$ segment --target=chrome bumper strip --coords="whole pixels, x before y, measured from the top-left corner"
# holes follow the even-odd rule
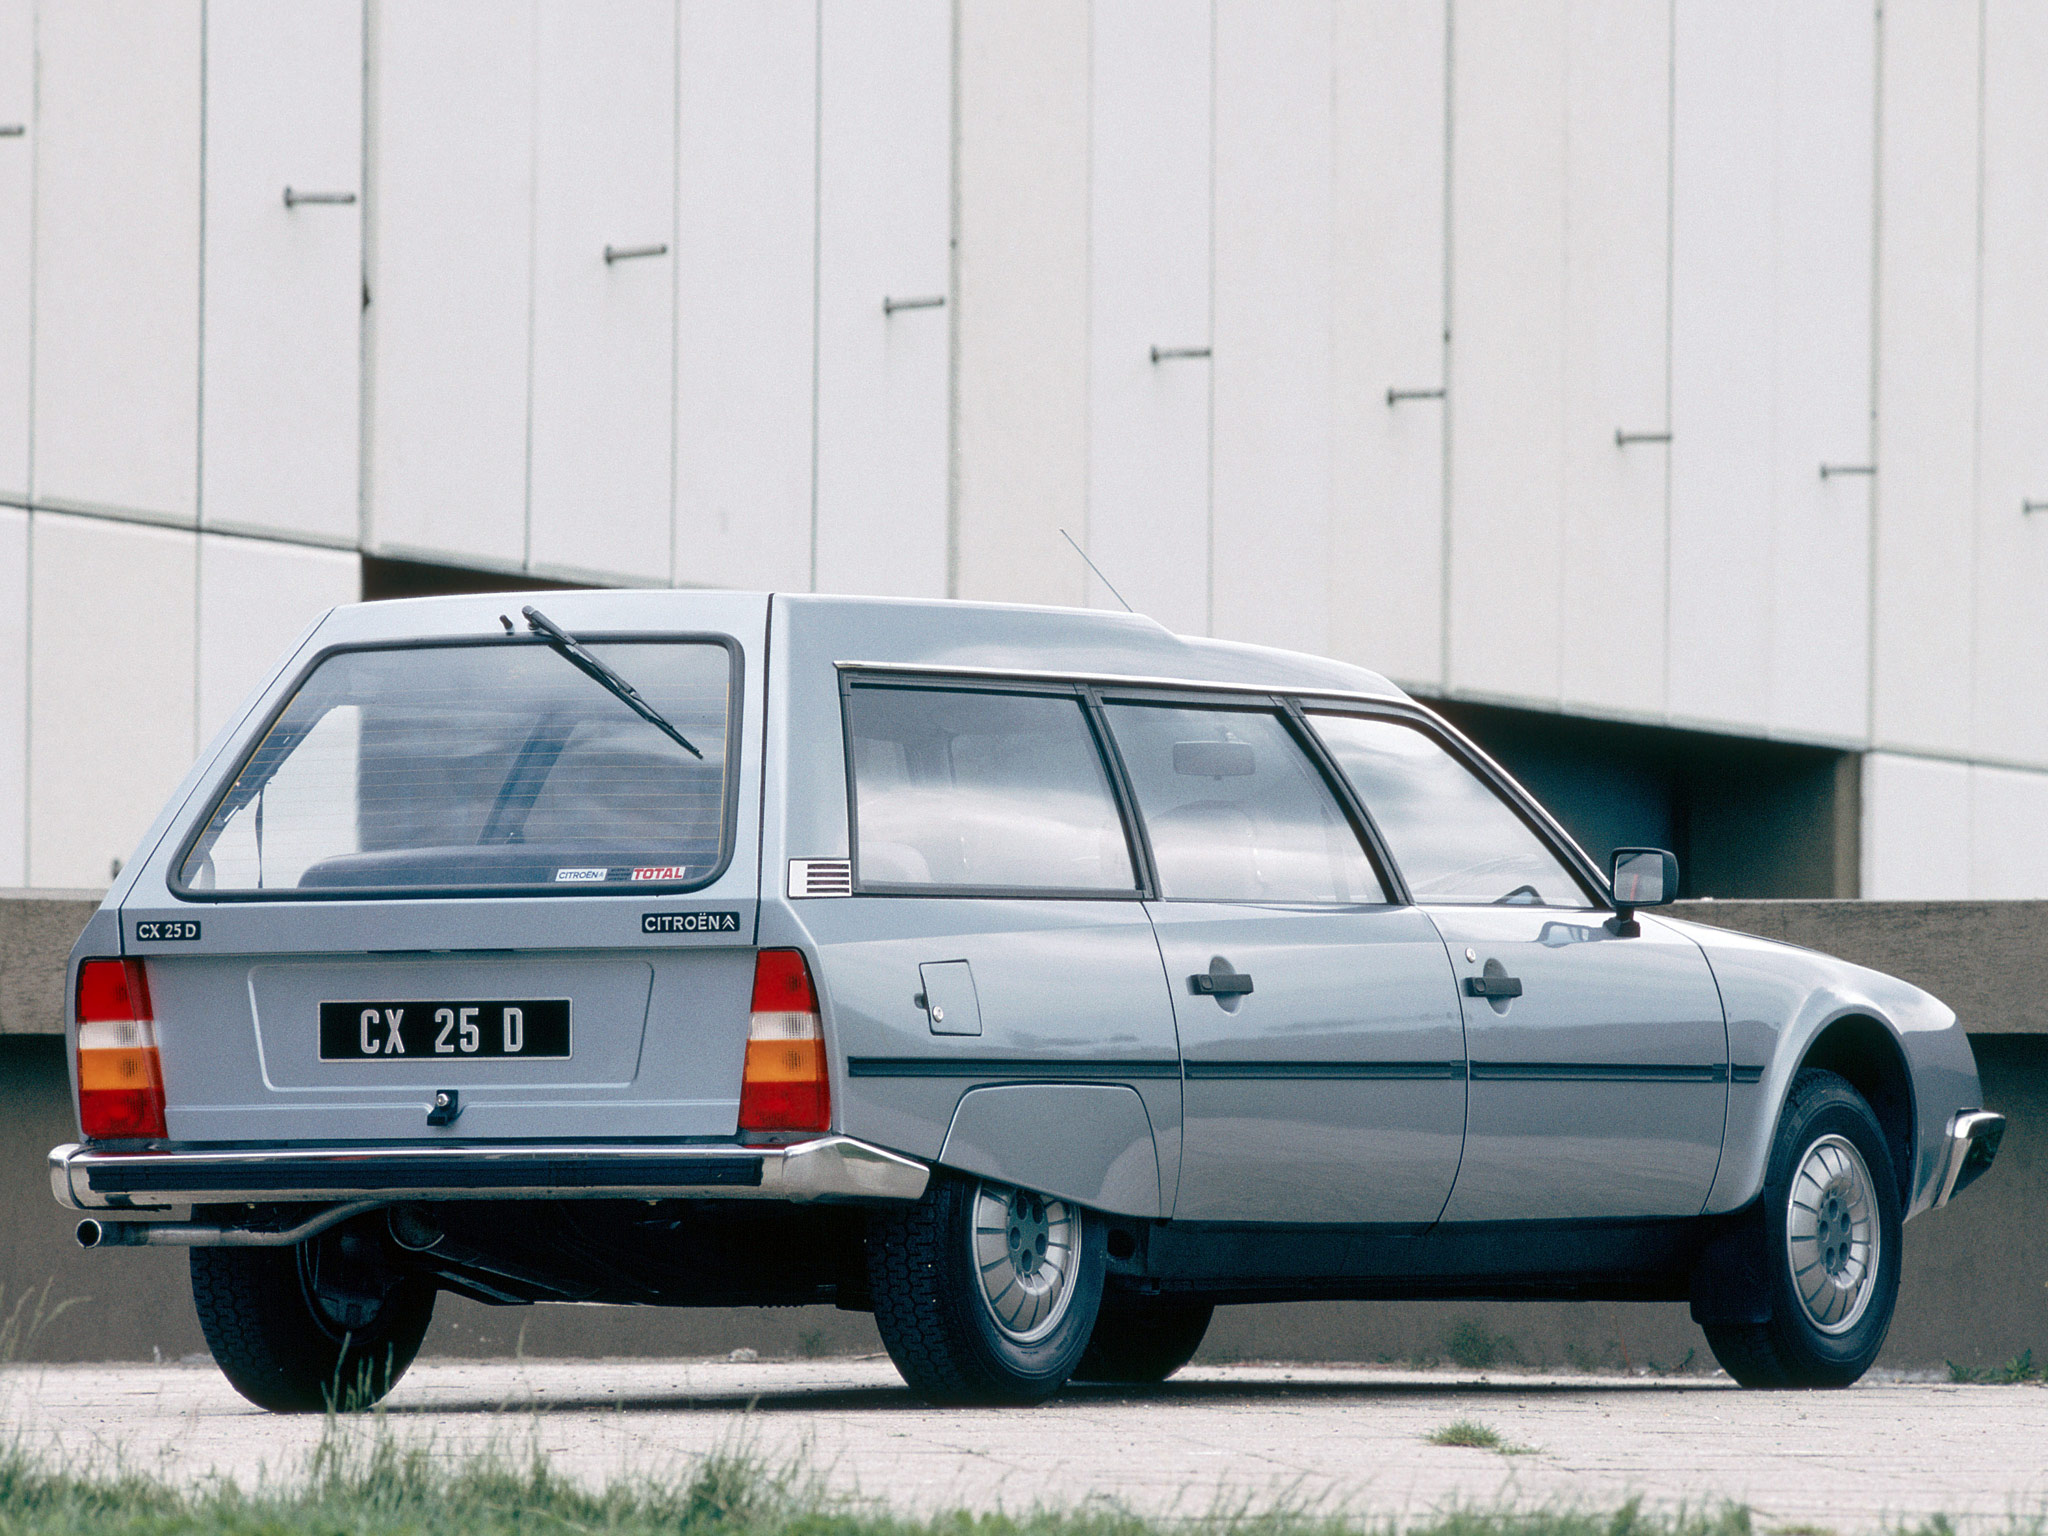
[[[930,1175],[927,1165],[849,1137],[829,1136],[785,1146],[610,1146],[586,1144],[503,1147],[364,1147],[235,1151],[100,1152],[67,1143],[49,1154],[53,1193],[60,1204],[89,1211],[214,1204],[470,1199],[691,1198],[809,1200],[912,1200],[922,1195]]]
[[[1942,1159],[1937,1171],[1933,1208],[1939,1208],[1990,1167],[2004,1135],[2006,1116],[1984,1111],[1968,1111],[1952,1115],[1945,1132]]]

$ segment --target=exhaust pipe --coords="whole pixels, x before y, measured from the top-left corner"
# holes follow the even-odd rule
[[[331,1206],[294,1226],[276,1231],[253,1230],[200,1222],[83,1220],[77,1225],[75,1237],[81,1248],[165,1246],[186,1247],[291,1247],[358,1215],[382,1207],[383,1201],[369,1200]]]

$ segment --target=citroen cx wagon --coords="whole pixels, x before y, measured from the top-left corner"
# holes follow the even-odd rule
[[[1379,675],[1309,656],[1176,636],[1144,618],[1098,612],[805,596],[626,591],[429,599],[337,608],[314,625],[199,760],[91,920],[70,961],[78,1141],[50,1153],[53,1186],[89,1245],[188,1245],[196,1308],[215,1360],[246,1398],[284,1412],[373,1402],[405,1371],[441,1291],[492,1304],[797,1305],[868,1310],[910,1387],[933,1401],[1033,1401],[1071,1379],[1156,1383],[1190,1360],[1217,1304],[1320,1298],[1597,1298],[1687,1301],[1727,1371],[1747,1386],[1844,1386],[1870,1366],[1893,1315],[1904,1219],[1945,1202],[1989,1167],[2002,1135],[1953,1012],[1914,986],[1816,953],[1653,915],[1677,889],[1669,853],[1623,849],[1603,871],[1483,752]]]

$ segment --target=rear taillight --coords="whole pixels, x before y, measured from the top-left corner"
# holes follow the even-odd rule
[[[140,960],[87,960],[80,964],[77,989],[79,1111],[82,1132],[89,1140],[166,1137],[164,1093],[144,967]]]
[[[830,1128],[830,1096],[821,1020],[816,995],[803,955],[797,950],[771,949],[758,951],[739,1111],[740,1131],[823,1131]]]

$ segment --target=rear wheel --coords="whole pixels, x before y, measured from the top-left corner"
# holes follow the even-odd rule
[[[1214,1304],[1194,1299],[1109,1293],[1104,1296],[1090,1341],[1073,1375],[1078,1381],[1128,1385],[1146,1385],[1164,1382],[1192,1359],[1210,1325]]]
[[[274,1412],[361,1411],[385,1397],[416,1356],[433,1312],[434,1289],[422,1280],[398,1275],[365,1259],[363,1236],[333,1231],[292,1248],[193,1248],[190,1257],[195,1308],[212,1356],[232,1386],[249,1401]]]
[[[1866,1102],[1841,1076],[1809,1069],[1798,1074],[1783,1112],[1771,1154],[1748,1267],[1766,1290],[1767,1322],[1702,1325],[1716,1358],[1744,1386],[1763,1388],[1837,1388],[1855,1383],[1875,1360],[1889,1328],[1899,1284],[1902,1218],[1898,1183],[1882,1131]]]
[[[1102,1293],[1105,1233],[1100,1223],[1073,1203],[994,1183],[944,1177],[918,1203],[874,1216],[869,1235],[870,1284],[877,1325],[889,1353],[914,1393],[940,1403],[1030,1403],[1049,1397],[1067,1380],[1088,1344]]]

